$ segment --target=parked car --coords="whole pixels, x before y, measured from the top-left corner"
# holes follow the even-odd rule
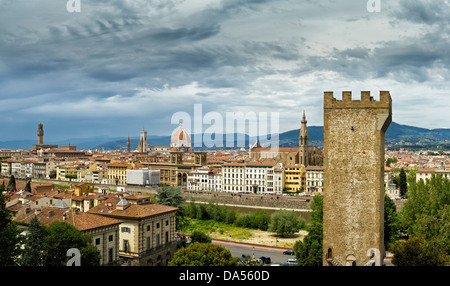
[[[264,264],[270,264],[271,262],[271,258],[268,256],[260,256],[262,257],[258,258],[262,260]]]
[[[296,266],[298,261],[297,259],[288,259],[287,263],[291,266]]]
[[[283,254],[288,255],[294,255],[295,254],[293,250],[287,250],[283,252]]]

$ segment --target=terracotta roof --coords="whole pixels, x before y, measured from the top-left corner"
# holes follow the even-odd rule
[[[277,163],[273,161],[259,162],[255,161],[251,161],[251,162],[246,163],[246,166],[273,166],[277,164]]]
[[[436,172],[436,169],[431,168],[429,169],[419,169],[415,172],[418,173],[432,173]]]
[[[178,208],[152,203],[145,203],[139,204],[131,203],[123,210],[115,208],[121,199],[116,196],[116,197],[110,198],[104,202],[89,210],[88,213],[116,217],[141,218],[147,217],[164,213],[169,212],[173,212],[178,210]]]
[[[299,151],[299,147],[278,147],[277,151],[280,152],[289,152],[298,153]],[[270,147],[256,147],[251,150],[253,152],[270,151],[273,149]],[[272,148],[275,150],[276,150],[276,148]]]
[[[221,166],[245,166],[245,164],[243,163],[225,163]]]
[[[322,166],[308,166],[307,165],[306,170],[322,170],[325,168]]]
[[[51,207],[44,207],[46,208],[37,209],[27,214],[18,217],[13,220],[18,222],[22,222],[28,224],[33,217],[37,215],[39,222],[40,222],[47,226],[56,221],[65,221],[75,226],[78,230],[83,231],[111,225],[118,224],[122,223],[122,221],[117,219],[106,217],[88,213],[82,212],[77,212],[73,210],[69,209],[59,209]]]
[[[106,165],[109,167],[123,167],[127,168],[128,166],[128,164],[115,163],[111,163]]]

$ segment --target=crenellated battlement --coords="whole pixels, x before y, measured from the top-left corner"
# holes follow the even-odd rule
[[[370,91],[361,91],[361,100],[352,100],[352,91],[342,91],[342,100],[335,99],[333,92],[327,91],[329,92],[324,92],[324,108],[387,108],[391,109],[392,105],[392,100],[389,91],[380,91],[380,101],[375,100],[371,95],[370,97]]]

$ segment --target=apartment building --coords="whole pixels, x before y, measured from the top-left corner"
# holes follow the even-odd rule
[[[225,163],[222,167],[222,191],[227,192],[243,192],[257,194],[282,194],[284,183],[284,170],[281,163],[269,162],[259,162],[253,161],[246,163]]]
[[[110,163],[108,164],[107,165],[107,174],[108,184],[117,185],[126,185],[126,170],[131,167],[127,164],[119,163]]]
[[[309,166],[307,167],[306,168],[306,194],[313,195],[319,194],[323,194],[324,188],[324,184],[323,180],[324,174],[323,166]]]
[[[220,168],[211,168],[207,167],[202,167],[188,173],[187,180],[187,189],[197,191],[209,191],[218,192],[222,191],[222,173]]]
[[[172,259],[176,249],[176,214],[177,208],[151,203],[148,196],[139,195],[134,196],[114,196],[88,211],[88,213],[119,219],[123,221],[120,225],[119,237],[120,241],[119,246],[119,253],[121,260],[121,264],[137,266],[166,266],[168,262]]]
[[[206,166],[207,167],[202,167],[188,173],[187,178],[187,188],[188,190],[197,191],[209,191],[208,186],[209,168]]]
[[[222,165],[222,192],[242,192],[246,191],[245,186],[245,171],[246,165],[243,163],[226,163]]]
[[[293,193],[299,193],[304,192],[306,184],[306,171],[304,166],[300,164],[294,164],[292,165],[286,165],[284,169],[285,179],[284,183],[285,181],[284,187],[286,191],[286,192]]]

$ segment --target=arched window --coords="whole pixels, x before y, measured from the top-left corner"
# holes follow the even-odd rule
[[[346,261],[346,266],[356,266],[356,257],[352,254],[351,254],[347,256]]]
[[[332,259],[333,257],[332,253],[332,249],[330,248],[328,248],[327,255],[327,259]]]

